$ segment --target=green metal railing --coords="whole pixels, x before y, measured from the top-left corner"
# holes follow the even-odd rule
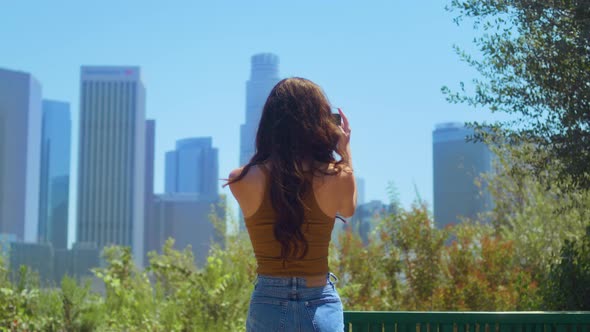
[[[590,332],[590,312],[460,312],[360,312],[348,311],[344,313],[345,332],[476,332]]]

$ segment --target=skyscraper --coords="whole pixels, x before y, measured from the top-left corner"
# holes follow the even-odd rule
[[[146,120],[145,135],[145,180],[144,221],[144,261],[147,262],[147,253],[151,250],[160,249],[158,248],[151,248],[156,246],[154,238],[155,237],[154,216],[153,214],[154,210],[154,166],[155,144],[155,120]]]
[[[246,83],[246,122],[241,126],[240,157],[240,165],[246,164],[254,154],[255,148],[255,137],[262,110],[268,96],[273,87],[280,81],[279,74],[279,57],[271,53],[262,53],[251,56],[251,72],[250,79]]]
[[[40,242],[50,242],[54,249],[67,249],[69,198],[70,152],[71,129],[70,108],[68,103],[43,99],[42,136],[41,147],[40,189],[39,202],[39,214],[38,237]]]
[[[140,75],[140,67],[97,67],[90,66],[81,68],[80,129],[78,180],[77,225],[77,242],[95,243],[100,250],[107,245],[113,244],[131,246],[136,263],[141,266],[143,259],[144,220],[145,142],[145,90]]]
[[[197,194],[185,193],[176,193],[174,194],[164,194],[155,196],[154,207],[154,217],[156,228],[156,237],[159,241],[156,250],[160,251],[165,242],[169,237],[175,240],[174,248],[178,250],[183,250],[190,244],[195,260],[199,267],[204,266],[210,249],[214,241],[222,244],[223,238],[216,230],[209,217],[212,211],[212,202],[203,200]],[[225,220],[225,212],[220,205],[215,205],[215,213],[220,220]],[[225,201],[224,196],[217,200]]]
[[[472,130],[465,127],[460,123],[446,123],[437,125],[433,133],[433,160],[434,220],[437,227],[442,228],[449,224],[459,222],[461,217],[473,218],[479,213],[490,209],[492,202],[489,193],[483,188],[476,187],[475,180],[483,174],[491,171],[492,156],[488,147],[482,143],[467,142],[466,137],[473,134]]]
[[[365,182],[364,178],[358,177],[355,178],[357,190],[357,206],[359,206],[363,204],[365,204]]]
[[[0,69],[0,233],[15,235],[17,240],[30,242],[37,241],[37,235],[39,204],[39,184],[41,128],[41,86],[35,78],[29,73]]]
[[[198,194],[201,200],[216,201],[218,198],[219,178],[218,163],[218,149],[212,147],[212,137],[201,137],[184,139],[176,141],[176,150],[167,152],[165,170],[166,174],[165,179],[165,191],[167,194],[180,193],[185,193]]]

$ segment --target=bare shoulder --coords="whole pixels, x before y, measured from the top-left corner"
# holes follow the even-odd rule
[[[231,190],[233,191],[236,189],[247,187],[260,182],[262,176],[263,176],[261,171],[257,165],[254,165],[249,168],[247,172],[240,180],[233,182],[229,185]],[[235,169],[230,172],[228,179],[232,181],[239,177],[243,172],[245,167],[241,167]]]
[[[357,194],[356,189],[356,183],[354,173],[351,167],[347,165],[337,165],[337,171],[336,182],[334,186],[340,200],[338,209],[338,213],[344,217],[349,217],[353,215],[355,211],[356,207],[356,198]]]
[[[231,171],[228,177],[228,178],[230,181],[233,180],[239,176],[242,172],[244,168],[245,167],[239,167],[241,168],[237,168]]]
[[[348,192],[354,189],[355,179],[355,177],[353,171],[350,167],[346,165],[341,165],[343,166],[339,166],[339,172],[337,172],[338,184],[339,187],[343,189],[348,189],[344,192]]]
[[[318,178],[314,190],[319,206],[327,215],[334,215],[338,214],[347,217],[354,213],[355,205],[355,188],[354,175],[350,167],[333,163],[320,168],[322,174]]]
[[[327,190],[335,192],[339,195],[341,194],[348,195],[354,188],[354,180],[355,182],[354,174],[351,168],[349,166],[333,164],[326,165],[322,170],[322,174],[320,182],[320,186],[325,186]]]
[[[250,216],[255,212],[261,203],[263,197],[265,181],[264,180],[264,176],[258,166],[251,166],[241,179],[230,184],[230,189],[233,195],[236,199],[242,210],[244,216]],[[244,170],[244,167],[240,167],[230,172],[229,179],[231,181],[240,177]]]

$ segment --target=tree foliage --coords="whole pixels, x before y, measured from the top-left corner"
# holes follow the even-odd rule
[[[486,179],[491,190],[498,195],[496,209],[481,218],[493,223],[466,221],[444,229],[435,229],[427,204],[418,199],[407,209],[392,201],[393,207],[377,217],[365,243],[358,232],[349,229],[339,234],[339,240],[331,244],[329,263],[331,269],[341,280],[336,284],[346,310],[494,311],[587,309],[587,300],[590,296],[590,233],[584,238],[576,229],[584,210],[590,210],[590,202],[583,197],[542,186],[525,173],[519,178],[505,166]],[[225,236],[224,243],[213,245],[204,266],[195,266],[191,249],[175,250],[172,238],[166,242],[160,253],[150,252],[148,269],[140,270],[134,266],[129,247],[109,247],[104,250],[104,267],[95,270],[96,278],[91,283],[65,278],[59,288],[41,288],[36,275],[24,267],[19,278],[11,283],[6,267],[0,263],[0,330],[15,331],[243,331],[256,269],[252,248],[246,233],[233,232]],[[560,202],[578,199],[579,204],[560,210]],[[562,223],[552,222],[557,210],[561,211]],[[97,282],[102,288],[101,293],[96,291]],[[516,162],[505,159],[507,165]],[[213,218],[214,223],[223,222]],[[551,246],[551,251],[542,246]]]
[[[367,245],[363,246],[359,235],[351,232],[341,234],[336,248],[336,259],[331,259],[331,265],[345,283],[339,289],[347,310],[486,310],[531,310],[540,308],[539,283],[528,268],[520,264],[515,242],[496,233],[493,227],[483,224],[465,222],[442,230],[434,228],[431,216],[425,203],[418,200],[408,209],[396,208],[397,213],[383,216],[378,226],[372,231]]]
[[[584,228],[590,221],[590,190],[568,190],[555,184],[560,181],[568,181],[567,177],[560,179],[557,173],[549,170],[533,176],[528,172],[526,162],[535,152],[531,144],[520,144],[514,147],[505,144],[492,146],[495,157],[494,171],[484,176],[483,180],[494,201],[493,209],[480,218],[494,226],[495,233],[514,243],[514,249],[521,265],[531,271],[537,277],[546,272],[550,264],[558,254],[565,240],[569,239],[573,240],[583,237]]]
[[[384,227],[391,236],[392,243],[400,252],[402,271],[402,278],[406,286],[402,296],[402,304],[409,310],[434,310],[434,291],[442,282],[442,250],[447,237],[446,230],[435,229],[433,221],[425,203],[418,200],[407,210],[399,208],[399,213],[391,215],[384,220]]]
[[[485,224],[477,224],[466,222],[453,226],[454,241],[444,249],[446,262],[442,285],[436,291],[438,307],[445,310],[499,311],[522,310],[532,310],[538,307],[540,303],[540,298],[538,292],[538,285],[530,271],[518,263],[514,242],[495,234],[492,227]]]
[[[552,264],[543,289],[545,309],[552,310],[590,311],[590,225],[589,223],[584,238],[577,240],[566,240],[561,250],[559,260]]]
[[[548,165],[555,167],[560,177],[569,179],[558,184],[576,188],[590,188],[590,2],[586,0],[549,0],[545,1],[527,0],[452,0],[447,9],[457,14],[455,21],[461,25],[467,18],[481,33],[474,41],[480,54],[469,54],[457,47],[457,51],[461,58],[478,71],[480,77],[473,80],[473,90],[467,90],[462,82],[460,92],[454,92],[444,86],[443,91],[451,102],[466,103],[472,106],[511,114],[510,120],[491,124],[475,124],[479,129],[487,128],[479,134],[493,138],[509,139],[512,143],[531,142],[536,153],[529,155],[528,165],[538,174],[546,170]]]

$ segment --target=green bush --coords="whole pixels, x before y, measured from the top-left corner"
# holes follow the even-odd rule
[[[561,197],[530,182],[524,187],[514,187],[498,180],[506,194],[525,189],[524,199],[500,202],[492,214],[492,223],[463,222],[442,230],[433,228],[433,221],[427,205],[419,199],[407,210],[394,203],[392,211],[374,218],[372,229],[365,244],[358,233],[350,230],[340,233],[338,241],[331,244],[329,267],[340,279],[337,285],[346,310],[544,310],[590,310],[590,226],[584,238],[570,227],[584,211],[587,193],[581,195],[580,205],[572,207],[563,216],[569,222],[564,225],[543,225],[538,218],[532,224],[528,217],[539,216],[539,211],[554,211]],[[212,247],[205,266],[196,266],[190,247],[181,251],[173,249],[174,241],[170,238],[159,253],[149,253],[149,266],[143,271],[134,266],[130,248],[114,246],[103,250],[104,267],[94,269],[95,278],[91,280],[75,280],[66,276],[58,288],[41,288],[35,273],[22,266],[16,281],[10,282],[6,265],[0,259],[0,331],[243,331],[255,274],[256,264],[247,233],[234,232]],[[531,256],[539,241],[551,230],[561,235],[551,238],[551,246],[561,246],[561,255],[555,258],[547,257],[540,259]],[[537,227],[524,237],[518,236],[525,226]],[[550,204],[547,210],[537,209],[533,207]],[[213,219],[216,227],[223,231],[219,220]],[[569,234],[573,235],[570,242],[561,239]]]

